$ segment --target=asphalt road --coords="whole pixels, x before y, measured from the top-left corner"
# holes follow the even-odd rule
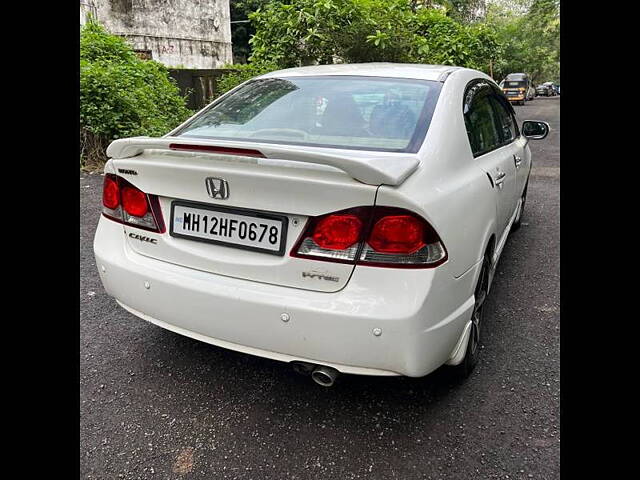
[[[520,119],[548,120],[553,130],[545,141],[531,141],[534,163],[522,228],[508,239],[486,307],[483,348],[480,363],[470,378],[459,384],[440,370],[422,379],[345,376],[332,388],[317,387],[310,379],[293,373],[288,365],[229,351],[173,334],[145,322],[124,311],[104,292],[98,277],[92,251],[93,237],[100,211],[102,175],[81,175],[80,394],[80,471],[82,479],[362,479],[559,479],[559,239],[559,132],[560,97],[550,97],[515,107]]]

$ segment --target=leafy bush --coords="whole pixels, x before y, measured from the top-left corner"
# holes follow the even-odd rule
[[[317,64],[373,62],[377,61],[442,64],[455,65],[489,70],[489,61],[497,57],[500,46],[492,28],[485,25],[463,24],[449,17],[441,10],[430,8],[414,8],[409,0],[283,0],[271,2],[249,15],[257,32],[251,40],[253,52],[250,58],[252,62],[272,62],[283,68],[305,65]]]
[[[256,32],[250,41],[253,52],[249,60],[253,62],[273,62],[284,68],[315,64],[329,64],[337,62],[408,61],[413,36],[409,25],[411,13],[406,0],[291,0],[271,2],[249,15]]]
[[[415,14],[410,8],[408,0],[355,0],[358,21],[348,26],[346,34],[342,43],[341,56],[351,62],[396,62],[401,63],[414,62],[417,44],[414,26]]]
[[[106,32],[103,27],[94,22],[89,22],[81,29],[80,46],[80,100],[81,152],[85,167],[97,167],[106,160],[104,149],[114,139],[139,135],[158,136],[165,134],[193,113],[185,105],[185,100],[180,94],[178,88],[169,76],[166,67],[158,62],[139,59],[129,45],[121,38]]]
[[[248,16],[257,33],[249,40],[252,47],[251,62],[274,62],[282,68],[287,68],[316,63],[333,63],[333,57],[341,54],[342,41],[348,33],[348,27],[358,21],[358,13],[353,2],[349,0],[294,0],[290,2],[273,1]]]
[[[430,9],[418,10],[415,21],[415,29],[419,46],[414,57],[416,61],[423,63],[453,65],[473,68],[487,72],[490,60],[496,59],[500,53],[501,46],[497,39],[495,31],[486,25],[479,23],[469,25],[458,22],[439,11]]]

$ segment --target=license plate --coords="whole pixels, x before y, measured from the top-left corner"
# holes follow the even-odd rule
[[[273,214],[225,207],[209,206],[184,202],[173,202],[171,212],[170,234],[171,236],[267,253],[284,256],[288,221],[287,217]]]

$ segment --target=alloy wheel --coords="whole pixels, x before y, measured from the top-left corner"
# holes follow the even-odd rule
[[[487,298],[489,269],[488,260],[485,258],[476,289],[475,298],[476,298],[471,320],[472,322],[469,341],[470,345],[469,353],[473,356],[476,356],[480,343],[480,339],[484,307],[484,303]]]

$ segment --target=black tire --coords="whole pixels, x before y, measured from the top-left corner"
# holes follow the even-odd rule
[[[472,314],[472,325],[464,359],[460,364],[452,367],[452,373],[459,378],[467,378],[472,372],[476,366],[479,359],[481,335],[484,311],[484,304],[487,297],[490,266],[490,258],[487,251],[483,260],[481,269],[474,295],[476,300]]]
[[[517,214],[516,218],[513,223],[511,229],[512,232],[517,231],[520,227],[526,201],[528,185],[528,179],[521,197],[522,201],[520,208]]]

